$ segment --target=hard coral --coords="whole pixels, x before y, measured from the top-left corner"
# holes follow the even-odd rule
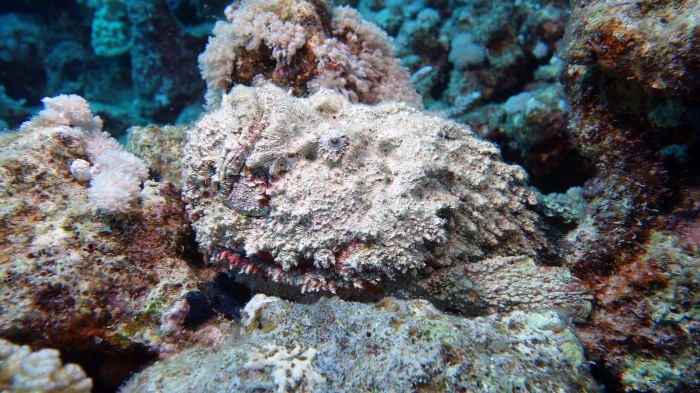
[[[256,88],[238,86],[225,96],[221,107],[205,116],[188,135],[183,162],[188,211],[201,248],[213,262],[222,263],[230,268],[308,291],[365,290],[374,286],[381,288],[397,280],[416,293],[425,291],[411,279],[430,276],[434,270],[450,267],[455,273],[436,296],[455,297],[460,309],[480,309],[459,286],[481,284],[461,282],[470,278],[463,268],[470,263],[495,263],[508,271],[514,264],[499,264],[494,257],[524,255],[547,257],[548,243],[538,226],[538,216],[528,208],[538,203],[535,193],[525,186],[526,175],[521,168],[501,163],[497,147],[474,136],[469,128],[413,110],[404,104],[385,104],[374,107],[350,104],[344,96],[325,90],[305,99],[293,99],[271,84]],[[584,308],[586,289],[557,267],[542,271],[530,260],[535,275],[514,275],[508,279],[539,280],[549,277],[557,289],[572,284],[570,305],[575,309]],[[554,291],[551,296],[541,296],[533,308],[564,303],[561,292]],[[323,157],[329,154],[323,142],[327,136],[343,144],[332,161]],[[523,282],[515,286],[533,287]],[[495,309],[505,309],[494,302]]]
[[[348,7],[332,7],[325,1],[293,1],[247,0],[229,6],[226,10],[228,22],[218,22],[205,52],[199,56],[200,69],[209,89],[208,99],[214,103],[236,83],[250,85],[262,78],[292,91],[295,95],[305,95],[323,88],[335,89],[353,101],[371,104],[389,100],[403,101],[417,107],[422,107],[421,100],[409,80],[408,73],[394,56],[394,49],[389,37],[375,25],[363,20],[357,11]]]
[[[30,393],[90,393],[92,386],[92,382],[78,365],[71,364],[62,365],[59,352],[54,349],[43,349],[33,352],[30,347],[14,345],[4,339],[0,339],[0,388],[3,392]]]

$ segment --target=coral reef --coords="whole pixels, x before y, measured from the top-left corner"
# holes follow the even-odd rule
[[[698,311],[698,239],[697,235],[698,191],[697,163],[700,63],[700,23],[696,17],[700,4],[696,1],[625,2],[575,1],[569,36],[562,57],[565,61],[562,79],[571,108],[570,132],[576,145],[596,166],[596,176],[584,185],[582,195],[586,204],[579,226],[562,241],[564,254],[575,275],[590,282],[595,292],[595,304],[590,319],[582,328],[582,339],[589,357],[597,363],[596,373],[614,390],[659,392],[696,391],[699,374],[697,363],[700,345],[697,339]]]
[[[25,112],[23,107],[26,101],[24,100],[15,100],[8,96],[5,91],[5,87],[2,85],[0,85],[0,130],[4,130],[8,128],[9,124],[3,119],[20,117],[24,116]]]
[[[203,117],[188,134],[183,161],[187,209],[201,249],[213,263],[227,266],[244,275],[259,276],[307,291],[330,291],[382,289],[398,279],[405,291],[422,291],[415,282],[429,278],[433,271],[449,268],[451,278],[442,285],[432,285],[435,296],[450,297],[458,310],[478,313],[473,292],[461,286],[478,285],[478,279],[469,285],[471,267],[496,280],[505,271],[514,269],[524,259],[502,260],[498,257],[525,255],[537,256],[541,264],[550,254],[546,239],[538,224],[538,216],[528,208],[537,204],[536,194],[525,186],[526,175],[521,168],[500,162],[498,149],[490,143],[476,138],[467,127],[429,115],[398,103],[370,107],[350,103],[344,96],[326,89],[305,99],[289,97],[282,89],[269,84],[256,88],[238,86],[225,96],[220,107]],[[548,295],[525,294],[526,300],[513,296],[512,303],[536,308],[562,306],[583,317],[589,308],[585,286],[559,267],[538,267],[529,259],[533,275],[510,274],[507,279],[528,281],[511,285],[530,288],[552,280]]]
[[[479,104],[502,100],[519,91],[529,82],[533,80],[533,73],[538,66],[546,63],[564,34],[568,8],[566,2],[560,1],[539,2],[467,1],[461,2],[392,0],[388,1],[360,0],[357,9],[369,20],[377,24],[396,38],[397,54],[413,73],[423,69],[428,70],[422,77],[419,89],[429,109],[446,109],[451,106],[456,106],[459,99],[475,92],[480,92]]]
[[[572,110],[570,130],[578,148],[596,164],[597,176],[586,184],[583,195],[588,201],[584,222],[577,231],[569,235],[569,259],[582,276],[609,275],[617,265],[639,250],[637,243],[650,228],[649,221],[660,207],[662,197],[666,196],[669,176],[674,177],[674,162],[665,162],[661,150],[673,145],[695,144],[698,126],[690,118],[697,109],[699,85],[686,79],[700,75],[700,24],[692,16],[698,2],[685,2],[684,12],[676,14],[677,2],[663,2],[649,9],[637,8],[628,4],[601,2],[577,2],[565,53],[566,64],[562,78]],[[662,113],[675,106],[682,115],[674,117],[675,122],[664,122]],[[663,29],[655,22],[660,19],[665,22]],[[669,45],[668,37],[674,37]]]
[[[152,122],[173,122],[181,111],[189,105],[202,103],[202,95],[206,86],[200,81],[195,58],[206,46],[206,37],[212,26],[215,13],[222,13],[226,0],[199,1],[89,0],[63,2],[60,7],[46,0],[32,2],[13,2],[0,7],[0,75],[9,96],[16,100],[26,100],[28,106],[18,113],[0,116],[11,127],[15,127],[35,111],[41,97],[63,94],[78,94],[91,101],[94,110],[108,122],[112,131],[120,135],[127,127]]]
[[[78,0],[60,3],[40,0],[0,3],[0,338],[0,391],[113,391],[147,360],[162,360],[136,376],[123,391],[257,390],[274,391],[598,391],[594,378],[612,392],[695,392],[700,375],[700,174],[700,25],[698,0],[614,2],[602,0],[497,1],[353,0],[239,0],[222,10],[232,0]],[[126,149],[102,127],[117,135],[130,126]]]
[[[700,191],[695,187],[678,190],[678,203],[667,213],[650,219],[648,225],[653,228],[639,251],[621,263],[613,275],[598,277],[594,280],[595,297],[594,308],[587,323],[579,327],[579,334],[589,359],[596,364],[594,373],[611,388],[621,391],[642,391],[659,392],[696,391],[700,370],[697,360],[700,356],[700,322],[700,300],[698,293],[700,278],[700,229],[699,211]]]
[[[556,56],[569,16],[568,2],[557,0],[544,2],[522,1],[465,1],[459,2],[411,0],[392,0],[386,1],[360,0],[357,7],[364,16],[389,32],[395,38],[397,54],[412,73],[411,80],[423,98],[426,109],[443,112],[449,117],[469,125],[478,135],[498,143],[506,161],[519,164],[528,171],[532,184],[545,192],[563,192],[570,187],[582,185],[591,175],[591,167],[572,146],[566,132],[568,110],[563,92],[557,80],[562,63]],[[509,103],[524,104],[514,106]]]
[[[146,181],[143,191],[138,187],[139,202],[128,215],[120,217],[98,213],[88,201],[88,185],[75,179],[71,172],[71,164],[78,159],[91,160],[84,127],[95,130],[102,122],[90,112],[78,97],[47,99],[47,112],[24,124],[21,129],[0,141],[0,239],[0,278],[3,284],[0,294],[0,335],[22,343],[81,351],[98,350],[111,354],[145,350],[158,337],[161,315],[190,290],[197,288],[197,280],[187,262],[193,250],[192,233],[185,216],[179,190],[168,184]],[[176,341],[184,344],[187,339],[186,333]]]
[[[134,0],[125,2],[127,16],[131,25],[132,44],[130,49],[131,69],[131,80],[133,85],[135,102],[140,114],[157,120],[178,113],[187,105],[195,102],[202,92],[203,87],[197,79],[197,70],[192,67],[201,49],[202,37],[194,36],[180,24],[171,12],[166,0]]]
[[[530,86],[530,90],[511,96],[504,103],[477,106],[468,111],[461,104],[470,105],[475,103],[460,101],[447,112],[456,120],[469,125],[476,134],[497,143],[501,149],[505,161],[520,163],[528,172],[531,184],[546,193],[555,192],[564,192],[568,188],[582,185],[592,175],[593,167],[571,144],[567,131],[569,109],[564,92],[559,84],[541,81]],[[558,68],[562,67],[557,61]]]
[[[578,340],[563,318],[555,312],[526,313],[521,311],[484,318],[468,319],[442,314],[427,302],[418,300],[406,301],[388,298],[374,305],[340,301],[336,298],[322,300],[312,305],[303,305],[257,294],[246,307],[248,324],[238,337],[222,340],[217,349],[192,349],[173,359],[157,363],[138,374],[122,388],[122,393],[148,392],[157,389],[174,393],[203,389],[210,391],[329,391],[340,392],[367,391],[468,391],[472,392],[549,391],[597,392],[597,387],[590,375]]]
[[[394,56],[394,48],[389,37],[379,28],[363,19],[358,12],[348,7],[333,8],[325,1],[296,1],[246,0],[232,4],[226,10],[227,22],[218,22],[205,51],[199,58],[200,68],[208,87],[207,97],[211,106],[219,102],[221,95],[228,92],[234,84],[250,85],[265,80],[292,91],[296,96],[303,96],[323,88],[333,89],[342,93],[352,101],[373,104],[390,100],[401,101],[422,108],[421,99],[410,82],[408,73]]]
[[[58,350],[44,349],[34,352],[27,346],[18,346],[0,338],[0,388],[3,392],[30,393],[90,393],[92,386],[92,382],[80,367],[74,364],[68,364],[62,365]]]

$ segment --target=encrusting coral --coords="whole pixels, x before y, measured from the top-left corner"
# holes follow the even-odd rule
[[[352,101],[373,104],[384,101],[402,101],[417,107],[422,107],[421,99],[410,82],[408,72],[394,56],[394,47],[386,33],[371,23],[363,20],[357,11],[348,7],[332,7],[326,1],[262,0],[246,0],[232,4],[225,10],[228,22],[217,22],[206,49],[199,57],[200,68],[209,90],[206,98],[212,105],[235,84],[251,85],[262,80],[268,80],[300,96],[326,88],[341,92]]]
[[[199,348],[185,351],[178,357],[157,363],[136,374],[122,389],[122,393],[145,393],[157,390],[178,393],[204,390],[214,392],[245,391],[346,392],[369,391],[393,392],[416,391],[519,392],[599,392],[589,372],[581,347],[566,318],[554,311],[528,312],[520,311],[471,319],[444,314],[424,300],[402,300],[387,298],[375,304],[342,301],[337,298],[324,299],[311,306],[257,294],[246,307],[247,322],[238,337],[223,339],[215,349]]]
[[[586,287],[559,267],[539,267],[529,258],[516,258],[502,263],[499,257],[529,255],[541,262],[550,255],[547,240],[538,226],[538,216],[528,208],[538,203],[536,194],[525,185],[527,175],[521,168],[501,162],[497,147],[474,136],[470,129],[397,103],[371,106],[350,103],[344,96],[326,89],[305,99],[291,97],[270,83],[258,88],[236,86],[219,107],[202,118],[189,133],[183,160],[186,206],[201,249],[212,262],[224,264],[236,270],[308,291],[371,291],[372,287],[387,288],[395,283],[413,295],[450,298],[445,307],[452,305],[462,311],[479,312],[477,293],[490,291],[468,274],[470,266],[482,272],[481,276],[513,280],[508,286],[533,289],[502,304],[498,300],[488,305],[502,311],[519,305],[528,308],[563,307],[583,318],[589,309]],[[509,270],[517,272],[521,265],[532,274],[503,274]],[[446,272],[442,280],[430,281],[436,270]],[[547,291],[541,290],[543,282],[553,286]]]

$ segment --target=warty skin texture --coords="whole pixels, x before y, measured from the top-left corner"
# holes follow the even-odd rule
[[[412,296],[426,293],[419,283],[424,283],[431,295],[446,296],[427,281],[436,271],[448,269],[453,272],[469,264],[501,256],[535,255],[547,253],[547,241],[538,226],[538,216],[528,207],[538,203],[535,193],[526,186],[527,174],[519,167],[502,163],[497,147],[474,136],[468,127],[421,112],[397,102],[372,107],[350,103],[342,95],[326,90],[305,99],[292,98],[282,90],[269,84],[256,88],[238,86],[225,96],[221,106],[200,120],[189,135],[184,152],[184,194],[200,248],[214,264],[223,264],[237,272],[260,277],[304,291],[382,291],[399,282]],[[459,274],[450,273],[452,283],[443,287],[457,297],[471,297],[475,292],[462,291],[456,283],[469,273],[467,268]],[[578,282],[571,292],[587,292]],[[553,282],[564,285],[559,274]],[[573,281],[566,271],[564,282]]]

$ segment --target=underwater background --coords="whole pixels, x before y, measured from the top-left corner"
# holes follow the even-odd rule
[[[447,0],[240,0],[73,0],[65,1],[17,0],[0,3],[0,132],[0,386],[2,392],[205,392],[262,391],[700,392],[700,145],[700,2],[696,0],[553,0],[549,1]]]

